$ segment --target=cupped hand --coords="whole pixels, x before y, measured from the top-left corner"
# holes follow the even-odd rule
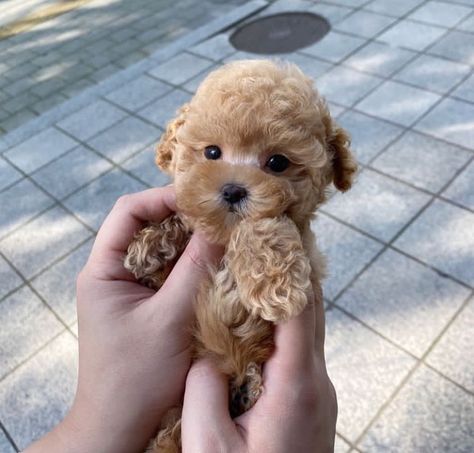
[[[194,297],[207,272],[208,266],[217,262],[222,252],[198,235],[193,235],[187,247],[163,286],[158,292],[140,285],[124,267],[123,262],[127,248],[135,234],[149,221],[159,222],[176,210],[174,191],[170,186],[125,196],[118,200],[99,231],[88,261],[77,280],[77,301],[79,340],[79,372],[77,392],[71,411],[60,425],[30,451],[105,452],[127,452],[142,451],[159,426],[160,420],[168,409],[181,404],[187,372],[191,364],[190,347]]]
[[[263,393],[252,409],[233,420],[229,417],[228,402],[228,382],[209,361],[201,361],[192,365],[187,378],[182,419],[182,431],[183,453],[216,453],[220,452],[247,453],[326,453],[333,452],[337,411],[336,393],[326,371],[324,355],[324,314],[322,300],[308,305],[304,312],[297,317],[276,327],[275,338],[276,347],[273,355],[264,366],[263,383]]]

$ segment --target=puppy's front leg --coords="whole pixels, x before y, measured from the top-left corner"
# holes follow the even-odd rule
[[[286,217],[242,221],[233,233],[227,250],[228,264],[230,270],[234,276],[242,303],[252,314],[272,322],[284,321],[300,313],[307,303],[307,294],[310,289],[310,262],[302,244],[301,234],[293,221]]]
[[[190,232],[185,226],[177,215],[172,215],[158,224],[152,224],[139,231],[129,246],[124,263],[125,268],[134,274],[135,277],[142,283],[152,288],[156,289],[160,288],[171,271],[175,263],[189,241],[190,236]]]

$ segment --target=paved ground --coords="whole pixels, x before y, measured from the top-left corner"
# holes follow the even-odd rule
[[[136,0],[132,2],[124,0],[89,0],[81,7],[61,16],[55,17],[21,33],[0,41],[0,134],[14,129],[28,120],[42,113],[110,75],[144,58],[178,37],[241,4],[245,0],[205,0],[199,2],[199,8],[193,7],[194,0]],[[53,14],[59,2],[41,0],[24,12],[33,17],[43,10]],[[0,12],[6,16],[10,10],[17,23],[22,19],[14,14],[20,5],[10,0]]]
[[[446,2],[415,0],[344,0],[320,2],[300,1],[274,3],[272,10],[287,7],[317,12],[330,19],[333,29],[321,42],[288,56],[310,74],[329,101],[333,113],[352,134],[354,149],[363,168],[353,191],[335,196],[323,209],[314,227],[322,249],[328,254],[331,276],[324,286],[327,303],[327,362],[339,396],[337,452],[472,452],[474,448],[474,359],[472,346],[474,266],[474,83],[474,1],[466,0]],[[34,135],[28,137],[28,127],[4,137],[0,159],[0,323],[0,452],[20,450],[59,420],[65,412],[75,389],[77,350],[74,280],[90,249],[92,238],[113,201],[121,194],[165,183],[165,179],[152,165],[152,147],[175,108],[190,97],[204,74],[226,61],[244,56],[229,45],[223,33],[149,68],[122,86],[100,91],[98,100],[53,122],[36,123]]]

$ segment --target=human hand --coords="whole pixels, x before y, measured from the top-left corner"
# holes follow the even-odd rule
[[[231,451],[235,453],[245,452],[278,453],[298,452],[305,453],[322,453],[333,452],[337,411],[336,393],[326,371],[324,355],[324,317],[323,302],[311,303],[299,316],[283,324],[277,325],[275,335],[275,352],[265,365],[263,375],[264,391],[252,409],[233,420],[229,417],[228,402],[228,382],[209,361],[201,361],[192,365],[187,377],[182,420],[182,433],[183,453]]]
[[[153,189],[120,198],[104,222],[98,234],[88,261],[77,280],[77,301],[79,336],[79,372],[77,392],[71,411],[55,430],[26,451],[71,452],[127,452],[142,451],[155,433],[162,417],[168,409],[181,404],[187,372],[191,364],[190,346],[194,296],[206,275],[208,265],[216,262],[221,256],[220,250],[209,244],[200,236],[195,234],[161,289],[157,292],[139,284],[123,265],[124,254],[135,233],[149,221],[159,222],[176,210],[174,192],[171,187]]]

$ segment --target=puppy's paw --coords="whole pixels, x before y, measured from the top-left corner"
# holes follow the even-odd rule
[[[255,221],[249,220],[242,221],[232,234],[227,253],[228,265],[234,277],[242,303],[249,312],[268,321],[275,322],[283,321],[299,314],[307,304],[307,294],[310,290],[310,261],[303,247],[300,233],[293,221],[286,217],[279,218],[268,218]]]
[[[247,367],[243,384],[239,386],[235,385],[231,385],[231,399],[230,408],[232,417],[238,416],[252,408],[260,396],[263,390],[262,368],[254,362],[251,362]]]
[[[188,242],[190,234],[177,215],[172,215],[159,224],[151,224],[138,232],[128,248],[127,255],[124,261],[124,266],[128,270],[142,283],[154,289],[159,289],[162,285]]]

